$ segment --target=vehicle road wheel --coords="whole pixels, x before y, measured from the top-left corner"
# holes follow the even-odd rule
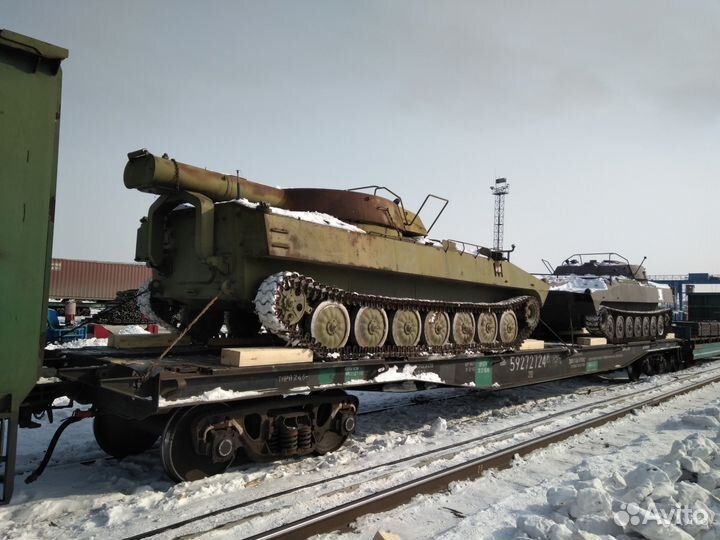
[[[514,312],[508,310],[503,312],[500,318],[499,327],[499,333],[501,342],[505,345],[512,345],[518,337],[518,325],[517,318]]]
[[[327,349],[338,349],[345,346],[349,337],[351,324],[349,315],[345,306],[335,301],[328,300],[320,303],[314,310],[311,318],[310,327],[310,331],[311,335],[316,342]]]
[[[634,318],[631,316],[626,316],[625,321],[625,335],[627,339],[629,339],[633,338],[634,334]]]
[[[399,347],[414,347],[419,343],[422,331],[421,317],[418,311],[414,310],[396,310],[392,317],[391,332],[391,336],[394,344]]]
[[[654,338],[655,337],[657,336],[657,318],[656,316],[652,316],[651,318],[650,316],[650,336]]]
[[[617,340],[623,340],[625,336],[625,320],[622,315],[618,315],[615,319],[615,336]]]
[[[356,313],[353,327],[355,340],[358,346],[365,348],[371,348],[382,347],[385,343],[388,333],[388,318],[384,309],[371,307],[360,307]]]
[[[649,337],[650,335],[650,317],[644,316],[642,319],[642,336],[645,337]]]
[[[610,314],[608,314],[605,320],[604,328],[604,332],[606,337],[610,342],[614,341],[615,337],[615,321],[614,317]]]
[[[425,316],[425,320],[423,326],[423,335],[426,344],[432,347],[440,347],[448,343],[450,332],[450,321],[449,316],[446,312],[440,311],[429,311]]]
[[[497,337],[498,322],[495,314],[491,312],[483,312],[478,316],[477,333],[479,342],[483,345],[490,345],[496,341]]]
[[[665,316],[661,315],[657,317],[657,336],[660,337],[664,337],[665,333],[665,328],[664,317]]]
[[[643,333],[642,334],[643,327],[642,329],[643,323],[643,317],[639,316],[635,316],[637,317],[634,317],[634,330],[633,335],[636,337],[642,337]]]
[[[473,341],[475,334],[475,320],[473,314],[466,312],[458,312],[453,315],[452,334],[454,343],[461,345],[469,345]]]

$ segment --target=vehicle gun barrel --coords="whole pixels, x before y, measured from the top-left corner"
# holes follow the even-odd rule
[[[143,149],[128,154],[128,162],[124,171],[124,183],[127,188],[160,195],[181,191],[190,191],[202,194],[216,202],[226,201],[244,198],[252,202],[268,204],[272,206],[284,207],[286,195],[285,190],[253,182],[239,176],[227,175],[186,164],[164,157],[158,157]]]

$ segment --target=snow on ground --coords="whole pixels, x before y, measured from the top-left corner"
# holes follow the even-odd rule
[[[93,439],[91,420],[71,425],[62,437],[48,469],[35,483],[26,485],[22,480],[39,464],[56,425],[71,414],[72,408],[55,411],[55,424],[19,431],[17,489],[11,505],[0,508],[0,538],[39,539],[63,537],[84,538],[117,538],[135,534],[169,521],[210,509],[255,498],[321,478],[331,477],[416,452],[419,445],[433,446],[463,439],[472,424],[478,429],[489,429],[492,422],[509,420],[534,409],[545,410],[561,403],[575,404],[575,393],[608,386],[593,379],[579,379],[570,381],[486,395],[467,389],[441,389],[403,394],[367,392],[355,392],[361,403],[361,411],[393,407],[398,409],[360,416],[358,432],[339,451],[322,456],[264,464],[241,465],[220,476],[197,482],[174,485],[163,473],[157,446],[145,454],[120,461],[105,458]],[[445,430],[432,426],[439,416],[445,420]],[[546,399],[547,403],[539,404],[538,399]]]
[[[120,461],[105,458],[93,439],[90,420],[69,426],[46,473],[29,486],[22,481],[41,459],[55,425],[20,432],[16,493],[11,505],[0,508],[0,538],[34,539],[65,538],[120,538],[228,505],[246,503],[267,495],[323,479],[334,479],[332,484],[311,488],[263,503],[256,503],[217,520],[239,519],[239,526],[203,534],[201,538],[239,538],[410,478],[493,449],[493,444],[479,442],[468,452],[442,459],[417,460],[412,466],[386,468],[391,461],[480,436],[560,410],[567,410],[603,397],[640,391],[659,392],[657,385],[674,380],[670,374],[625,385],[588,377],[487,394],[468,389],[443,389],[401,394],[358,392],[362,411],[395,408],[360,416],[357,433],[339,450],[328,455],[236,466],[224,474],[197,482],[174,484],[163,474],[157,445],[147,453]],[[546,517],[554,514],[546,500],[547,490],[555,486],[580,488],[580,479],[592,474],[604,479],[614,470],[624,475],[642,461],[650,461],[667,452],[675,439],[683,439],[696,431],[712,433],[713,429],[697,426],[713,424],[696,412],[686,418],[688,410],[706,408],[717,401],[717,385],[616,423],[529,457],[511,470],[492,473],[475,482],[458,483],[446,494],[414,499],[413,503],[383,516],[367,516],[358,521],[359,532],[347,533],[346,538],[371,538],[378,529],[389,529],[406,538],[515,538],[517,516],[528,514]],[[168,539],[205,530],[208,523],[157,536]],[[72,409],[56,411],[56,422],[67,417]],[[250,523],[243,519],[249,515],[257,515]]]
[[[410,503],[385,514],[362,517],[354,526],[358,531],[331,538],[354,539],[371,538],[377,530],[391,531],[405,538],[437,538],[445,540],[476,538],[500,540],[582,540],[644,538],[654,540],[699,538],[705,540],[720,538],[720,520],[714,517],[720,509],[720,449],[717,445],[720,435],[720,385],[715,384],[659,406],[645,409],[638,413],[517,460],[512,469],[490,472],[478,480],[454,483],[446,493],[417,497]]]
[[[56,342],[47,344],[45,347],[46,350],[69,349],[76,349],[88,347],[103,347],[108,345],[108,338],[96,338],[92,338],[82,339],[78,339],[61,343]]]

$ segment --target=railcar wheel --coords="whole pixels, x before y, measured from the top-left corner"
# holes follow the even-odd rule
[[[628,339],[633,338],[634,334],[634,318],[631,316],[626,316],[625,319],[625,335]]]
[[[224,461],[213,462],[212,456],[197,454],[193,440],[193,425],[197,419],[203,415],[205,411],[200,407],[194,407],[187,409],[178,409],[172,416],[166,425],[162,436],[161,451],[162,466],[170,478],[176,481],[193,481],[224,472],[234,460],[228,459]]]
[[[151,448],[159,437],[159,433],[151,430],[146,422],[128,419],[112,414],[97,414],[93,420],[93,434],[98,445],[104,452],[113,457],[120,459],[132,455],[139,454]]]
[[[425,316],[423,327],[423,335],[426,344],[432,347],[439,347],[447,344],[450,336],[450,322],[449,315],[443,311],[429,311]]]
[[[320,345],[329,349],[338,349],[344,347],[348,340],[351,326],[348,312],[344,305],[334,301],[328,300],[322,302],[314,309],[310,324],[310,329],[311,335]]]
[[[650,336],[654,338],[657,334],[657,318],[656,316],[652,316],[651,318],[650,316]]]
[[[400,347],[415,347],[419,342],[421,337],[422,329],[421,318],[419,312],[415,310],[396,310],[392,317],[391,332],[391,336],[394,344]]]
[[[670,358],[668,362],[669,370],[673,372],[679,371],[680,370],[682,366],[681,361],[678,355],[679,354],[673,354],[671,358]]]
[[[334,431],[327,430],[323,435],[316,443],[314,450],[314,453],[318,455],[323,455],[334,451],[340,448],[348,438],[349,434],[342,435]]]
[[[454,343],[461,345],[469,345],[473,341],[475,333],[475,320],[473,314],[466,312],[459,312],[454,314],[452,328],[452,335]]]
[[[622,340],[625,336],[625,320],[622,315],[618,315],[615,319],[615,336],[618,340]]]
[[[355,315],[355,319],[353,327],[355,340],[360,347],[382,347],[385,343],[388,333],[388,318],[384,309],[371,307],[361,307]]]
[[[479,342],[484,345],[488,345],[493,343],[496,341],[497,337],[498,322],[495,314],[491,312],[484,312],[479,314],[478,321],[477,330]]]
[[[642,337],[643,333],[642,332],[643,321],[643,317],[637,316],[635,317],[634,318],[634,328],[633,335],[636,337]]]
[[[643,371],[642,363],[636,361],[627,367],[627,371],[630,381],[638,381]]]
[[[505,345],[510,345],[517,339],[518,333],[518,325],[517,318],[514,312],[508,310],[502,313],[499,324],[499,333],[501,342]]]
[[[642,336],[645,337],[649,337],[650,335],[650,318],[646,316],[645,315],[642,319]]]
[[[660,356],[654,360],[654,374],[662,374],[668,371],[668,364],[667,360],[664,356]]]

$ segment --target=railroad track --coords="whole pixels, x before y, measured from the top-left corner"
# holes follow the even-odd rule
[[[640,408],[662,402],[720,380],[720,366],[697,373],[679,375],[670,383],[659,384],[649,388],[642,394],[657,393],[651,397],[640,398],[635,390],[549,414],[523,423],[510,426],[457,443],[436,448],[366,468],[351,471],[242,502],[169,524],[127,538],[126,540],[139,540],[160,535],[185,540],[197,538],[214,531],[231,529],[273,512],[291,511],[294,501],[303,491],[302,498],[318,502],[322,499],[329,500],[343,493],[361,492],[368,489],[371,483],[407,472],[408,467],[427,467],[437,463],[450,461],[462,454],[486,450],[482,455],[472,457],[410,480],[396,483],[393,487],[380,489],[366,495],[359,495],[349,502],[329,507],[312,515],[248,537],[253,540],[296,539],[347,527],[354,519],[363,515],[388,510],[411,499],[416,495],[444,489],[451,482],[479,477],[486,469],[508,467],[515,455],[521,456],[565,439],[581,432],[610,422]],[[540,428],[545,428],[542,434],[517,443],[512,441],[522,434],[527,435]],[[561,419],[591,417],[546,431]],[[358,482],[333,487],[333,484],[354,476],[358,478]],[[498,445],[510,442],[496,450],[487,451],[487,446]],[[660,391],[669,384],[675,387],[671,390]],[[292,494],[293,503],[284,501]],[[380,473],[367,479],[367,473]],[[608,408],[612,407],[610,411],[597,412]],[[247,509],[243,515],[234,515]]]

